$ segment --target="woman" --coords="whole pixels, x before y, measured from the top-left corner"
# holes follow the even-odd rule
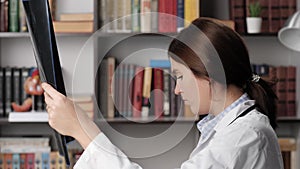
[[[276,96],[267,82],[252,73],[247,49],[241,37],[234,31],[215,20],[204,18],[200,18],[193,21],[191,25],[182,31],[171,43],[169,47],[169,53],[173,72],[177,79],[175,93],[180,94],[186,103],[191,105],[192,112],[200,115],[209,114],[196,125],[202,134],[197,146],[191,154],[188,160],[181,165],[181,169],[205,169],[212,168],[217,169],[224,168],[249,169],[254,168],[269,169],[282,169],[283,165],[280,150],[274,130],[276,126],[275,103]],[[82,112],[76,112],[72,102],[52,88],[49,84],[43,83],[42,86],[45,91],[45,99],[49,116],[49,124],[60,133],[71,136],[78,140],[85,150],[82,156],[76,164],[75,168],[141,168],[140,166],[130,161],[118,148],[114,146],[93,122]]]

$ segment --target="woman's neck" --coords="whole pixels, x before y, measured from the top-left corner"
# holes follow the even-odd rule
[[[224,99],[218,99],[217,101],[213,101],[213,102],[210,113],[216,116],[217,115],[223,111],[230,105],[235,101],[240,98],[243,94],[243,91],[239,88],[234,85],[228,85],[227,88],[226,92],[223,94],[225,94]]]

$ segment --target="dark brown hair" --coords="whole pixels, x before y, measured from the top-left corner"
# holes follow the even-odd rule
[[[220,83],[228,85],[234,85],[240,88],[249,95],[251,99],[255,100],[258,109],[269,118],[271,126],[275,129],[276,125],[276,96],[270,85],[274,83],[272,82],[261,79],[257,82],[252,82],[252,77],[253,73],[252,71],[247,47],[241,37],[233,30],[215,19],[205,18],[199,18],[194,20],[191,25],[183,30],[179,34],[171,43],[168,50],[170,57],[176,61],[184,64],[191,69],[191,70],[196,77],[208,77]],[[225,76],[223,80],[221,75]]]

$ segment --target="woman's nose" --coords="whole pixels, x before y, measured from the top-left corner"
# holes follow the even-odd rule
[[[174,92],[177,96],[178,95],[183,91],[180,89],[180,87],[178,83],[176,83],[175,87]]]

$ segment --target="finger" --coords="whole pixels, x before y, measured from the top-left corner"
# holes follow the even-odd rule
[[[63,95],[61,94],[55,89],[50,85],[49,84],[44,82],[44,83],[41,84],[41,85],[44,90],[51,98],[55,98],[60,97]]]
[[[44,92],[44,99],[46,104],[49,105],[53,104],[53,99],[48,93]]]

